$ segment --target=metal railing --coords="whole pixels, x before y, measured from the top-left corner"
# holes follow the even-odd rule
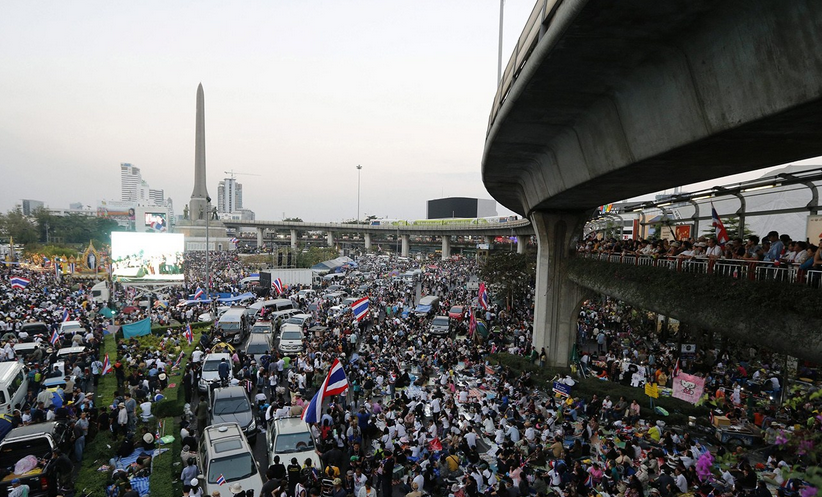
[[[498,89],[494,99],[487,129],[490,130],[501,106],[507,97],[513,84],[539,41],[543,32],[543,26],[550,23],[557,6],[561,3],[561,0],[537,0],[526,23],[509,60],[502,74],[502,78],[498,83]]]
[[[677,272],[695,274],[711,274],[736,279],[745,279],[753,281],[777,281],[787,283],[805,285],[817,289],[822,288],[822,270],[813,269],[807,270],[800,269],[798,265],[763,261],[703,258],[658,257],[630,254],[586,252],[581,252],[577,255],[583,258],[597,260],[606,262],[638,266],[655,267]]]

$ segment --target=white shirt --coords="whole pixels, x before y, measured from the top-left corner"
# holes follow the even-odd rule
[[[201,358],[202,358],[203,352],[198,349],[192,352],[192,359],[191,359],[193,363],[196,363],[200,362]]]

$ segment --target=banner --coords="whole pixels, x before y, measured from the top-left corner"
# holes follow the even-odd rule
[[[144,336],[150,334],[151,330],[151,323],[150,318],[146,318],[142,320],[131,324],[122,325],[123,334],[126,339],[139,336]]]
[[[565,397],[569,397],[572,391],[572,387],[566,384],[558,382],[553,382],[553,391],[556,395]]]
[[[645,394],[650,397],[653,398],[657,398],[659,397],[659,393],[658,384],[654,383],[646,383],[645,386]]]
[[[694,375],[689,375],[681,372],[679,375],[673,378],[673,397],[693,404],[697,403],[703,394],[705,379]]]
[[[807,217],[807,222],[806,235],[809,243],[816,244],[822,239],[822,215],[811,215]]]

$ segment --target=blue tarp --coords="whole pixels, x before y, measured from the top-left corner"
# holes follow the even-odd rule
[[[222,303],[226,303],[239,302],[243,300],[254,299],[257,297],[251,292],[245,292],[247,293],[240,294],[232,297],[228,297],[218,298],[217,301]]]
[[[413,310],[417,313],[426,313],[430,312],[432,306],[428,305],[419,305]]]
[[[123,325],[122,328],[124,336],[127,339],[137,336],[144,336],[150,334],[151,330],[151,323],[150,318],[146,318],[135,323]]]
[[[206,304],[207,304],[211,302],[211,300],[210,299],[204,298],[202,299],[196,300],[192,299],[184,301],[184,305]]]

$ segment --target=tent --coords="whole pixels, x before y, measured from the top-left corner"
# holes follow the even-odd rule
[[[338,258],[326,261],[321,262],[311,267],[312,270],[320,272],[324,271],[331,272],[336,272],[339,267],[340,271],[344,266],[349,265],[354,262],[353,260],[348,257],[338,257]]]
[[[99,312],[99,314],[107,318],[112,318],[115,314],[113,310],[107,307],[103,307]]]
[[[414,312],[421,314],[428,314],[431,310],[431,305],[427,305],[419,304],[414,310]]]

